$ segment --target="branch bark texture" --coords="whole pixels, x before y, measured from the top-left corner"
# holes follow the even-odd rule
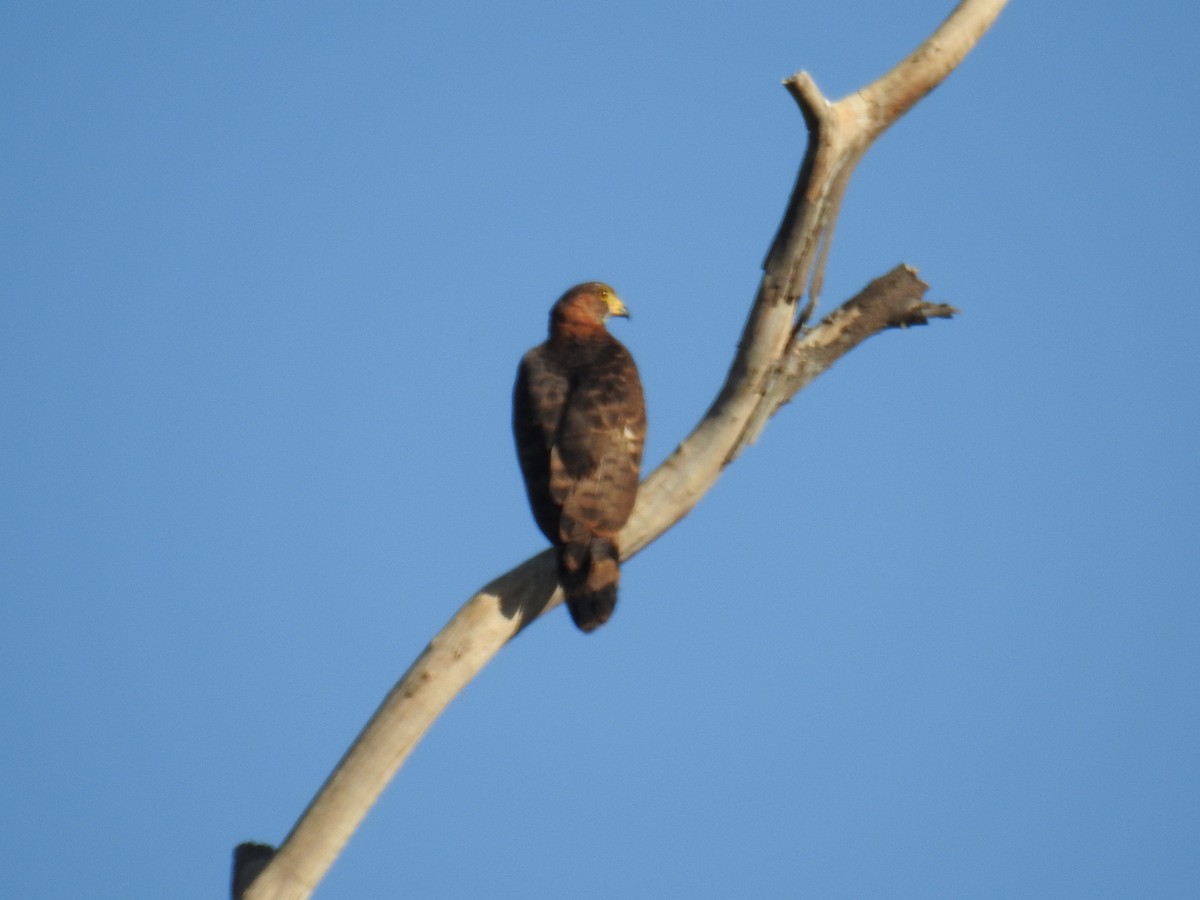
[[[642,484],[635,510],[620,537],[624,559],[636,554],[689,512],[746,445],[760,434],[768,419],[797,392],[861,342],[882,331],[952,316],[954,308],[924,301],[925,286],[910,267],[898,266],[810,328],[808,323],[820,295],[824,266],[841,201],[853,170],[873,141],[957,66],[998,16],[1007,0],[964,0],[923,44],[878,81],[834,103],[825,98],[806,72],[785,80],[807,123],[808,143],[794,191],[764,263],[764,273],[724,385],[695,429]],[[235,896],[251,900],[302,900],[309,897],[367,812],[432,723],[459,692],[514,635],[560,601],[552,552],[546,549],[490,582],[466,603],[430,643],[390,692],[265,868],[250,883],[235,870]]]

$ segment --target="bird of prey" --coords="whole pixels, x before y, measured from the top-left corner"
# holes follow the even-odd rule
[[[540,529],[556,548],[559,578],[573,621],[585,633],[607,622],[615,607],[619,577],[618,532],[628,519],[636,498],[646,427],[644,396],[637,368],[628,350],[605,329],[609,316],[629,317],[625,305],[609,285],[592,281],[568,289],[551,308],[548,339],[523,355],[514,388],[513,428],[520,466],[533,515]]]

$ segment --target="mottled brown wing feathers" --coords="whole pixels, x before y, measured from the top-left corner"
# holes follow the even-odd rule
[[[551,491],[571,518],[584,522],[597,535],[614,536],[627,521],[636,498],[646,423],[640,380],[632,359],[623,346],[611,339],[611,346],[586,371],[575,379],[556,442],[557,454],[552,458]]]
[[[564,406],[568,386],[566,377],[550,364],[546,346],[542,345],[528,352],[521,362],[514,391],[513,426],[519,461],[532,511],[539,528],[549,540],[554,541],[558,532],[559,506],[551,500],[549,488],[550,472],[550,456]]]

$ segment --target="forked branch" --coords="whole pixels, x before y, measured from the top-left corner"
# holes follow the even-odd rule
[[[768,419],[797,392],[860,342],[882,331],[951,316],[956,310],[922,300],[926,287],[906,265],[885,274],[810,329],[807,324],[820,295],[824,265],[842,198],[853,170],[873,141],[957,66],[997,17],[1007,0],[963,0],[930,38],[887,74],[869,86],[834,103],[827,100],[805,72],[784,82],[802,109],[810,139],[792,197],[764,263],[764,274],[724,385],[698,426],[642,484],[634,513],[620,536],[624,558],[637,553],[689,512],[741,450],[758,436]],[[257,868],[270,858],[256,878],[235,862],[234,894],[250,900],[302,900],[309,897],[364,816],[429,727],[464,686],[526,625],[560,602],[552,553],[547,549],[500,576],[467,601],[394,686],[274,856],[260,844],[243,850],[239,857]]]

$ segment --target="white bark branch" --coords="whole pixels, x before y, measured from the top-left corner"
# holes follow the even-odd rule
[[[954,309],[922,301],[925,286],[903,265],[877,280],[810,330],[806,325],[820,293],[823,266],[846,183],[872,141],[955,68],[997,17],[1007,0],[964,0],[930,38],[887,74],[862,90],[831,104],[803,71],[784,82],[799,104],[809,129],[809,142],[793,195],[764,265],[764,274],[725,383],[699,425],[642,484],[634,513],[620,536],[624,559],[636,554],[689,512],[741,450],[791,396],[863,340],[888,328],[919,324],[931,317],[949,317]],[[248,900],[302,900],[309,897],[362,819],[437,716],[515,634],[559,601],[552,551],[544,551],[499,577],[466,602],[395,685],[269,863],[242,893],[244,878],[235,871],[235,892]]]

